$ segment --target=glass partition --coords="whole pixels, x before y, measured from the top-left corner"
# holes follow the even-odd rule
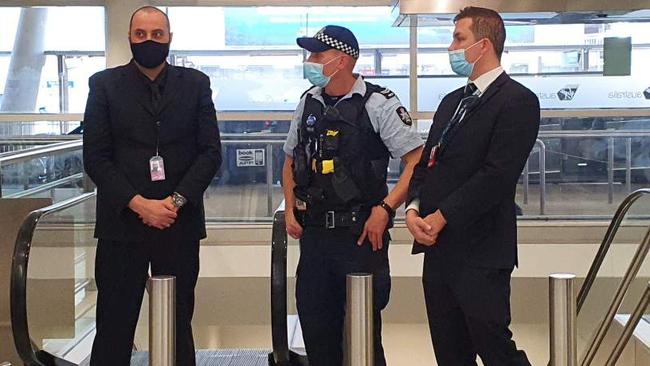
[[[96,288],[94,280],[94,264],[96,241],[93,237],[95,202],[93,197],[81,203],[42,218],[39,222],[34,233],[27,276],[27,315],[30,335],[37,347],[51,354],[76,364],[83,364],[90,351],[95,332],[95,318]]]
[[[84,179],[82,153],[80,145],[72,151],[52,152],[44,152],[19,161],[4,160],[21,151],[6,152],[0,156],[4,161],[0,162],[1,182],[1,197],[6,198],[23,198],[28,197],[32,198],[47,197],[52,198],[54,203],[77,196],[84,192]],[[38,145],[31,148],[38,148]]]

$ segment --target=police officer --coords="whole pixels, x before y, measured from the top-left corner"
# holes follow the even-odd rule
[[[389,233],[396,208],[406,200],[408,182],[422,151],[422,140],[413,129],[411,118],[394,93],[389,90],[364,81],[362,77],[352,72],[359,55],[358,43],[351,30],[329,24],[312,37],[297,38],[298,45],[311,53],[304,65],[304,75],[314,86],[304,93],[294,114],[284,150],[287,155],[283,170],[287,233],[300,241],[301,252],[297,272],[296,294],[298,311],[308,358],[311,366],[328,365],[341,365],[343,361],[342,349],[346,275],[353,272],[368,272],[374,275],[374,344],[376,365],[386,365],[381,340],[381,311],[388,303],[390,284],[388,253]],[[391,156],[400,157],[406,166],[398,182],[390,193],[386,184],[388,161]]]

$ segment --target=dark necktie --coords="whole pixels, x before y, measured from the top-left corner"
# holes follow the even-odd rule
[[[465,88],[464,91],[463,98],[467,97],[474,94],[476,92],[477,88],[475,84],[473,83],[468,83]]]
[[[158,83],[154,82],[149,84],[151,85],[150,86],[152,95],[152,103],[153,109],[157,114],[159,111],[159,109],[162,97],[160,85]]]
[[[453,136],[454,135],[459,124],[467,112],[477,100],[478,96],[474,95],[477,89],[476,85],[473,83],[468,83],[465,87],[463,93],[463,97],[462,97],[455,113],[444,130],[439,140],[440,154],[442,153]]]

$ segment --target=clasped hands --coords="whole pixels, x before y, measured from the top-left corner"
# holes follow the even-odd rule
[[[407,211],[406,216],[406,222],[407,226],[417,243],[427,246],[432,246],[436,244],[438,236],[445,226],[447,222],[441,212],[438,210],[422,219],[416,210],[412,209]]]
[[[178,210],[172,201],[171,196],[161,200],[149,199],[144,198],[140,195],[137,195],[129,202],[128,207],[137,214],[144,224],[157,229],[162,230],[169,228],[176,220]]]

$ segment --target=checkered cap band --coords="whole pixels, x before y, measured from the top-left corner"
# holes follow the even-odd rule
[[[360,58],[359,57],[359,50],[352,47],[347,44],[332,37],[322,32],[318,32],[315,36],[316,39],[328,45],[333,48],[337,49],[347,54],[356,59]]]

